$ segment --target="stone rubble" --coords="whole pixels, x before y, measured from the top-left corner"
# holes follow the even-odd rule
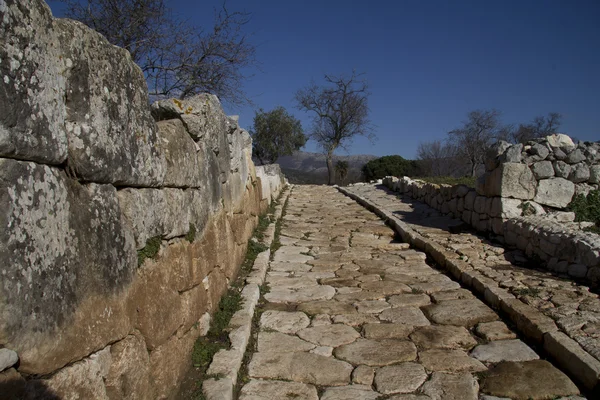
[[[564,396],[579,395],[579,390],[564,373],[545,361],[511,361],[515,355],[508,354],[506,359],[492,350],[495,343],[508,342],[526,354],[534,354],[526,359],[540,358],[532,349],[515,339],[515,335],[492,309],[425,261],[425,254],[397,241],[394,232],[378,217],[330,187],[318,186],[295,187],[290,196],[281,231],[281,248],[275,252],[266,280],[271,293],[265,294],[258,331],[254,333],[257,345],[249,355],[247,383],[241,387],[240,399],[293,398],[330,400],[337,399],[377,399],[381,397],[398,400],[477,399],[481,396],[502,396],[500,380],[511,381],[516,367],[528,371],[540,367],[540,372],[556,378],[548,387],[540,389],[531,381],[531,398],[538,399],[536,391]],[[320,293],[322,287],[333,295],[325,297],[307,295]],[[498,367],[509,363],[512,367],[504,370]],[[494,357],[481,356],[492,352]],[[314,276],[325,272],[325,277]],[[474,354],[485,359],[479,361]],[[366,185],[361,188],[374,190]]]

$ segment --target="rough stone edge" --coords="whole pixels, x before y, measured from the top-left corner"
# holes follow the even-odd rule
[[[396,217],[392,212],[383,209],[374,203],[341,187],[336,187],[340,192],[349,197],[388,222],[393,229],[408,243],[429,255],[442,267],[448,271],[465,286],[483,296],[485,302],[493,308],[500,309],[505,312],[516,326],[519,332],[545,349],[556,361],[563,368],[588,389],[592,390],[600,385],[600,363],[577,343],[559,330],[551,319],[540,312],[517,299],[511,294],[491,283],[464,261],[456,259],[450,259],[448,252],[440,245],[422,236]]]
[[[242,291],[243,307],[234,314],[229,324],[231,348],[227,350],[220,350],[214,357],[207,371],[208,375],[219,375],[219,378],[210,378],[203,381],[202,388],[206,400],[228,400],[233,398],[233,390],[237,382],[237,378],[249,341],[252,329],[252,321],[257,303],[260,297],[260,287],[264,282],[269,263],[270,249],[260,252],[255,260],[251,272],[246,280],[246,285]],[[293,185],[289,185],[282,190],[281,202],[275,209],[273,213],[275,220],[267,227],[263,243],[270,248],[274,239],[275,227],[278,220],[282,217],[283,207],[293,188]]]

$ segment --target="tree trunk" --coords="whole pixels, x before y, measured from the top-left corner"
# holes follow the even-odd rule
[[[472,162],[471,165],[471,176],[474,177],[476,176],[476,172],[477,164],[474,162]]]
[[[332,151],[327,152],[326,161],[328,172],[328,184],[330,185],[334,185],[335,183],[335,170],[334,168],[332,159],[333,153]]]

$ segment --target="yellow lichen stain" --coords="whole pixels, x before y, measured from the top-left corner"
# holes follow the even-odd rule
[[[193,110],[194,109],[190,106],[187,106],[189,107],[185,110],[185,114],[190,114]]]
[[[142,141],[146,144],[148,143],[148,139],[146,135],[142,134],[144,133],[142,132],[138,130],[137,132],[136,130],[135,136],[138,141]]]
[[[177,99],[173,99],[173,101],[182,111],[183,109],[183,105],[181,101]]]

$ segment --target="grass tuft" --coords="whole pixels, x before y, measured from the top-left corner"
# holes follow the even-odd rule
[[[159,251],[161,246],[162,238],[161,236],[156,236],[147,240],[145,247],[137,251],[138,257],[138,268],[142,265],[146,259],[151,259],[155,258]]]

